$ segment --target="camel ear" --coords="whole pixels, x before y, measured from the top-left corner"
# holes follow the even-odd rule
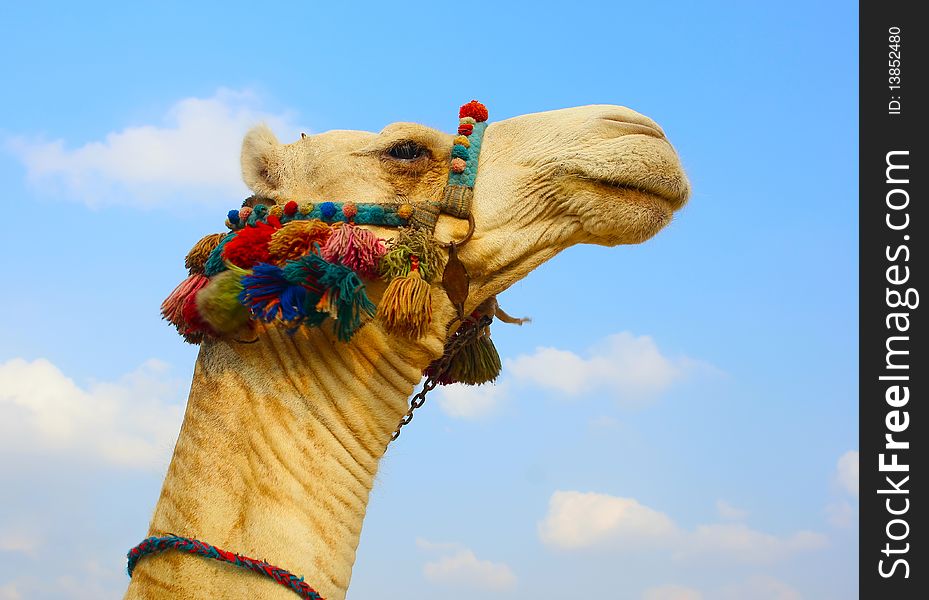
[[[283,182],[283,162],[281,154],[281,146],[273,132],[267,125],[261,124],[251,129],[244,138],[241,153],[241,166],[244,183],[257,195],[272,196],[281,189]]]

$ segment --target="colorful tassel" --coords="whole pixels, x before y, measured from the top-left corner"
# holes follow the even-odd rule
[[[365,277],[372,278],[379,274],[378,266],[381,259],[387,251],[386,247],[382,239],[378,238],[373,232],[350,223],[346,223],[332,228],[332,233],[321,248],[321,254],[327,261],[341,264]]]
[[[281,316],[284,310],[281,304],[281,296],[287,288],[292,287],[302,288],[302,286],[296,286],[284,278],[282,270],[276,266],[264,263],[254,266],[251,274],[242,277],[242,291],[239,296],[240,302],[256,317],[266,322],[270,322]]]
[[[239,268],[230,263],[227,270],[212,278],[207,286],[200,290],[196,297],[196,307],[203,320],[215,331],[220,334],[232,334],[249,324],[249,316],[248,312],[238,299],[242,291],[242,278],[251,272]]]
[[[368,297],[363,283],[353,271],[342,265],[330,263],[317,254],[311,254],[290,262],[283,269],[284,277],[293,283],[310,282],[323,291],[316,297],[319,301],[316,309],[335,317],[334,330],[340,341],[348,341],[363,322],[364,318],[375,315],[375,307]]]
[[[317,255],[313,254],[309,254],[298,259],[287,262],[281,270],[285,278],[292,283],[311,287],[318,290],[322,296],[322,287],[319,283],[319,279],[323,275],[327,262]]]
[[[227,235],[223,233],[217,233],[208,235],[199,240],[188,253],[185,258],[185,266],[188,270],[190,274],[203,273],[205,264],[212,252],[221,242]]]
[[[364,285],[356,273],[349,268],[340,264],[328,263],[319,281],[326,291],[322,302],[327,305],[329,314],[335,316],[334,331],[340,341],[349,341],[353,335],[361,326],[365,318],[374,317],[377,308],[369,299]]]
[[[235,236],[224,244],[222,255],[225,260],[240,268],[247,269],[264,262],[270,262],[270,257],[268,246],[272,236],[276,232],[275,228],[264,223],[257,223],[253,226],[249,226],[239,230]],[[259,207],[264,205],[260,205],[254,209],[252,216],[254,216]]]
[[[486,107],[473,100],[459,109],[459,134],[453,142],[447,187],[441,200],[410,203],[377,203],[289,201],[280,205],[267,198],[249,197],[240,209],[227,212],[226,223],[233,233],[208,235],[198,241],[184,259],[190,275],[162,304],[162,314],[190,341],[199,341],[203,336],[235,333],[253,318],[267,322],[278,321],[291,325],[318,325],[331,315],[338,339],[348,341],[365,320],[376,312],[388,332],[414,338],[424,336],[432,320],[432,286],[443,272],[444,253],[432,234],[440,213],[469,218],[480,147],[488,116]],[[500,371],[500,359],[487,332],[462,347],[441,378],[443,382],[481,383],[493,380]],[[468,291],[468,275],[452,246],[441,283],[460,314]],[[379,309],[369,300],[361,277],[370,278],[379,275],[388,283]],[[387,243],[359,225],[400,227],[398,235]]]
[[[303,256],[316,251],[316,246],[326,243],[331,233],[331,226],[318,220],[300,220],[289,222],[271,236],[269,251],[271,258],[275,263],[281,265],[290,260],[298,259]]]
[[[427,282],[433,282],[441,271],[442,263],[442,257],[438,244],[433,236],[426,231],[409,228],[402,228],[396,237],[387,242],[387,252],[380,262],[380,271],[384,279],[389,282],[392,278],[406,276],[410,273],[412,264],[412,257],[416,257],[420,276]]]
[[[227,268],[223,258],[223,253],[225,245],[236,236],[235,232],[227,234],[213,250],[204,264],[204,274],[208,277],[212,277],[223,271]]]
[[[269,264],[259,264],[247,275],[242,278],[243,289],[239,297],[240,301],[257,317],[267,323],[279,318],[286,323],[295,324],[309,323],[316,325],[326,317],[319,315],[315,308],[320,299],[321,294],[316,286],[311,287],[300,283],[293,283],[285,277],[282,268]]]
[[[479,385],[493,381],[499,376],[502,368],[500,357],[489,335],[481,335],[473,341],[462,346],[450,362],[446,377],[449,381],[472,385]]]
[[[197,308],[196,301],[196,293],[188,297],[183,306],[183,316],[185,323],[185,328],[181,333],[187,342],[194,344],[200,343],[205,335],[216,337],[218,334],[204,321]]]
[[[287,262],[282,269],[282,273],[285,279],[294,285],[298,285],[308,290],[305,298],[306,306],[303,310],[304,315],[300,323],[309,326],[318,326],[329,316],[327,312],[319,310],[319,306],[325,294],[325,289],[320,282],[328,263],[316,254],[309,254],[299,259]],[[296,296],[298,292],[290,292]],[[292,301],[296,302],[296,297]]]
[[[378,307],[377,315],[388,333],[416,339],[423,337],[432,319],[431,285],[421,276],[419,263],[415,256],[412,259],[408,274],[397,277],[392,280],[385,291]]]
[[[209,283],[209,279],[201,274],[192,274],[176,287],[168,297],[163,302],[161,306],[161,311],[162,317],[177,328],[179,332],[183,332],[186,328],[187,324],[183,314],[184,303]]]

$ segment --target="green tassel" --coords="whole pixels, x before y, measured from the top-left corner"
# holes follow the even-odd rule
[[[296,285],[302,285],[307,291],[305,300],[306,304],[300,308],[305,316],[297,324],[309,327],[315,327],[321,325],[329,316],[328,312],[320,311],[317,307],[324,295],[324,289],[319,279],[323,274],[323,267],[320,263],[326,263],[320,257],[314,254],[310,254],[295,260],[288,261],[282,269],[282,273],[285,279]],[[298,327],[294,327],[291,332],[295,331]]]
[[[210,283],[201,290],[196,297],[197,310],[210,327],[218,333],[223,334],[232,334],[246,326],[250,320],[248,310],[240,303],[239,296],[243,289],[242,277],[251,273],[230,263],[225,263],[228,269],[211,278]]]
[[[283,276],[292,283],[304,285],[310,291],[309,296],[317,302],[316,312],[308,311],[309,317],[304,323],[310,325],[318,325],[328,316],[334,317],[333,329],[340,341],[348,341],[361,326],[366,318],[374,317],[376,308],[367,295],[365,286],[357,274],[348,267],[327,261],[317,254],[309,254],[297,260],[290,261],[283,267]]]
[[[327,290],[323,301],[328,304],[330,314],[335,314],[334,331],[340,341],[349,341],[353,335],[363,324],[363,320],[374,316],[376,308],[367,295],[365,287],[357,274],[346,266],[326,262],[320,259],[325,265],[319,278],[319,284]]]
[[[459,349],[449,365],[448,376],[452,381],[470,385],[479,385],[493,381],[498,377],[502,369],[500,357],[489,335],[482,335]]]
[[[433,236],[425,230],[408,228],[402,228],[396,237],[387,241],[387,252],[381,260],[380,265],[380,271],[385,281],[389,282],[393,279],[409,275],[411,267],[411,257],[418,257],[420,274],[426,282],[431,283],[440,274],[443,260],[439,245]]]

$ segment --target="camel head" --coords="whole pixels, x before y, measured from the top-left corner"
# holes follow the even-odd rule
[[[630,109],[611,105],[593,105],[525,115],[489,124],[482,144],[472,209],[476,227],[473,238],[462,250],[461,257],[472,276],[469,310],[518,281],[542,263],[573,244],[587,243],[610,246],[641,243],[656,234],[686,202],[691,190],[677,155],[658,123]],[[381,202],[415,201],[440,198],[447,180],[454,136],[414,123],[394,123],[378,133],[338,130],[310,136],[282,145],[265,125],[248,132],[242,147],[242,169],[245,182],[258,195],[282,203],[291,200]],[[437,239],[462,239],[469,227],[465,220],[442,215],[435,230]],[[391,230],[378,230],[377,234],[390,238]],[[440,294],[436,294],[437,302],[448,301]]]
[[[375,276],[358,285],[343,263],[314,267],[324,257],[311,253],[282,267],[254,262],[250,275],[229,256],[229,247],[271,250],[267,237],[251,248],[248,236],[278,236],[329,225],[313,219],[286,223],[268,234],[269,224],[241,225],[236,236],[208,235],[187,254],[191,274],[162,305],[163,314],[181,329],[195,323],[201,307],[215,311],[215,331],[255,333],[203,338],[184,422],[150,529],[153,537],[175,532],[253,556],[260,555],[307,577],[331,600],[345,598],[369,494],[386,447],[410,407],[409,397],[429,364],[441,355],[449,337],[449,324],[474,311],[480,318],[459,326],[481,336],[469,340],[472,358],[485,345],[488,314],[512,322],[495,304],[495,296],[560,251],[578,243],[612,245],[641,243],[657,233],[686,201],[690,190],[676,153],[657,124],[632,110],[613,106],[588,106],[516,117],[485,126],[482,144],[464,147],[462,139],[418,124],[396,123],[378,132],[332,131],[281,144],[267,127],[253,128],[242,144],[242,171],[254,203],[284,205],[229,211],[230,225],[255,215],[297,214],[295,204],[304,203],[301,215],[348,202],[387,214],[377,203],[390,204],[398,217],[402,207],[410,222],[439,199],[472,186],[446,186],[450,179],[473,167],[477,148],[481,148],[469,219],[442,214],[435,223],[435,241],[460,241],[472,234],[466,244],[441,250],[429,237],[432,258],[444,252],[450,256],[442,278],[429,280],[418,272],[421,249],[403,259],[410,270],[386,283]],[[417,338],[402,337],[381,314],[363,326],[350,312],[336,312],[332,328],[250,323],[240,300],[249,294],[273,299],[266,282],[287,279],[286,293],[309,294],[310,286],[292,283],[285,269],[320,268],[313,285],[339,271],[343,282],[326,288],[354,298],[361,290],[377,308],[416,305],[420,318]],[[140,562],[126,597],[131,600],[154,597],[168,589],[172,598],[227,597],[271,598],[290,593],[270,581],[236,576],[207,562],[175,554]],[[338,233],[327,228],[326,244],[355,234],[375,249],[379,239],[422,234],[388,228],[339,224]],[[206,268],[215,256],[226,256],[228,271],[206,277]],[[446,294],[432,291],[442,285],[450,297],[465,289],[466,300],[455,306]],[[353,324],[350,340],[334,330],[335,325]],[[391,267],[389,251],[377,268]],[[438,367],[433,384],[447,372]],[[285,305],[279,288],[277,309]],[[397,254],[409,250],[397,242]],[[308,281],[298,269],[297,282]],[[309,305],[290,301],[289,308]]]

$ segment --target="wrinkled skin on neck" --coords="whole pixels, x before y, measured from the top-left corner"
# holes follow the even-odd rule
[[[150,535],[175,534],[197,538],[234,552],[262,559],[301,575],[328,600],[342,600],[346,594],[370,491],[382,455],[423,369],[441,353],[454,310],[438,286],[433,290],[434,318],[429,333],[417,342],[387,335],[376,322],[367,323],[348,344],[338,342],[327,327],[288,334],[278,327],[258,327],[253,344],[227,340],[204,342],[198,358],[184,422],[150,528]],[[657,123],[628,109],[612,106],[589,106],[524,116],[490,124],[484,138],[474,199],[475,235],[459,254],[473,276],[466,312],[502,291],[565,248],[582,242],[609,245],[640,243],[657,233],[686,201],[690,189],[676,155]],[[417,124],[399,123],[379,132],[333,131],[281,145],[267,128],[258,127],[245,138],[242,154],[243,178],[256,194],[283,203],[289,200],[413,201],[439,198],[447,177],[452,136]],[[268,580],[213,561],[171,552],[144,558],[137,567],[125,598],[293,598],[293,592]],[[467,222],[442,216],[435,235],[442,240],[463,238]],[[422,151],[415,159],[396,159],[390,149],[410,141]],[[385,285],[377,281],[368,285],[369,296],[377,303]],[[376,230],[384,238],[394,234],[388,230]]]

